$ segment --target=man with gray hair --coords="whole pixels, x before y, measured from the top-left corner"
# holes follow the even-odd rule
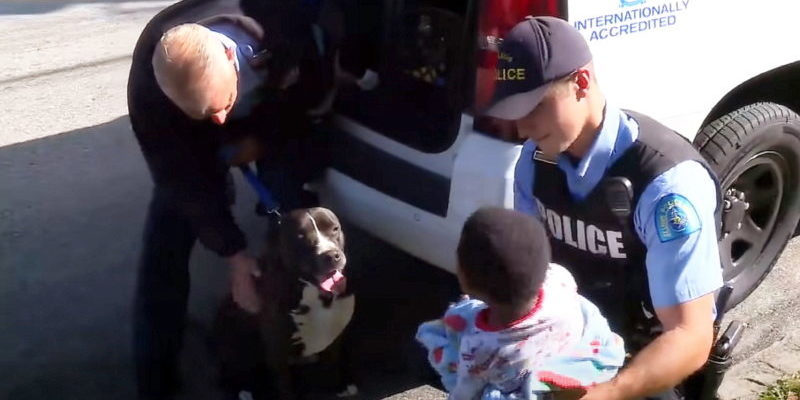
[[[224,124],[237,96],[239,70],[234,48],[235,44],[229,47],[224,44],[231,39],[202,25],[194,23],[186,23],[169,29],[162,37],[155,49],[152,60],[154,75],[164,94],[189,117],[198,120],[210,119],[214,123],[220,125]]]
[[[306,159],[320,160],[305,146],[291,143],[311,130],[307,113],[325,100],[333,81],[332,57],[320,49],[312,27],[314,21],[300,1],[201,0],[179,2],[162,11],[144,29],[134,51],[128,86],[128,101],[131,124],[151,173],[155,185],[146,223],[134,303],[134,351],[139,397],[151,399],[169,398],[179,390],[178,360],[181,347],[189,289],[188,263],[195,240],[227,260],[230,266],[231,288],[235,302],[246,311],[256,312],[259,307],[254,280],[258,273],[255,259],[248,253],[246,238],[233,219],[230,208],[232,202],[229,164],[221,155],[226,148],[238,148],[232,163],[250,162],[259,157],[283,160],[297,158],[283,154],[288,145],[303,149]],[[311,200],[273,190],[285,208],[308,206]],[[292,172],[301,186],[305,177],[291,165]]]

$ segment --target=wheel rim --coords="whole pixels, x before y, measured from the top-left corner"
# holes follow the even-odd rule
[[[730,174],[727,182],[723,182],[724,200],[722,237],[719,244],[721,250],[724,280],[733,281],[747,271],[748,267],[754,265],[768,243],[778,218],[785,191],[785,178],[782,172],[787,164],[785,160],[778,152],[766,151],[755,155]]]

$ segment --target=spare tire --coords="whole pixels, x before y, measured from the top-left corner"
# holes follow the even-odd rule
[[[704,127],[693,142],[716,173],[720,181],[723,196],[722,221],[719,243],[724,280],[734,289],[726,308],[730,309],[746,298],[768,274],[794,232],[800,218],[800,117],[787,107],[772,103],[755,103],[726,114]]]

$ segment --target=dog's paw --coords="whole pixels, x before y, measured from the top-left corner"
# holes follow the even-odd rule
[[[357,386],[354,384],[348,384],[346,388],[342,391],[338,393],[337,392],[337,397],[340,398],[345,398],[354,396],[358,395],[359,392]]]

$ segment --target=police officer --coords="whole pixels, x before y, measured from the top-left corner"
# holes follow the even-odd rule
[[[243,9],[226,7],[220,15],[219,0],[182,1],[157,14],[143,31],[134,51],[128,86],[128,100],[131,123],[155,184],[146,222],[134,304],[134,349],[138,391],[141,398],[167,398],[179,390],[178,359],[181,347],[189,287],[188,263],[195,240],[227,260],[231,270],[231,287],[234,300],[245,310],[254,312],[260,307],[253,278],[259,274],[255,259],[248,253],[246,239],[231,215],[229,165],[223,159],[223,149],[234,145],[237,162],[246,162],[263,155],[275,158],[297,132],[307,128],[305,109],[324,97],[321,74],[314,68],[320,65],[311,25],[286,2],[268,9],[262,1],[244,1],[235,3],[259,12],[246,15]],[[286,202],[286,207],[305,206],[296,202]],[[287,193],[274,193],[281,200],[286,200]]]
[[[526,140],[515,170],[515,208],[542,218],[548,228],[555,261],[569,268],[576,277],[580,291],[601,308],[614,330],[626,337],[626,345],[635,356],[614,380],[589,388],[582,399],[681,398],[674,387],[705,364],[713,338],[714,294],[723,282],[717,242],[715,215],[719,202],[719,188],[712,171],[686,139],[645,115],[620,109],[605,99],[595,77],[590,50],[581,35],[564,20],[550,17],[528,17],[506,35],[499,47],[495,93],[487,115],[515,122],[519,137]],[[612,212],[607,191],[610,186],[624,189],[630,183],[630,216]]]

